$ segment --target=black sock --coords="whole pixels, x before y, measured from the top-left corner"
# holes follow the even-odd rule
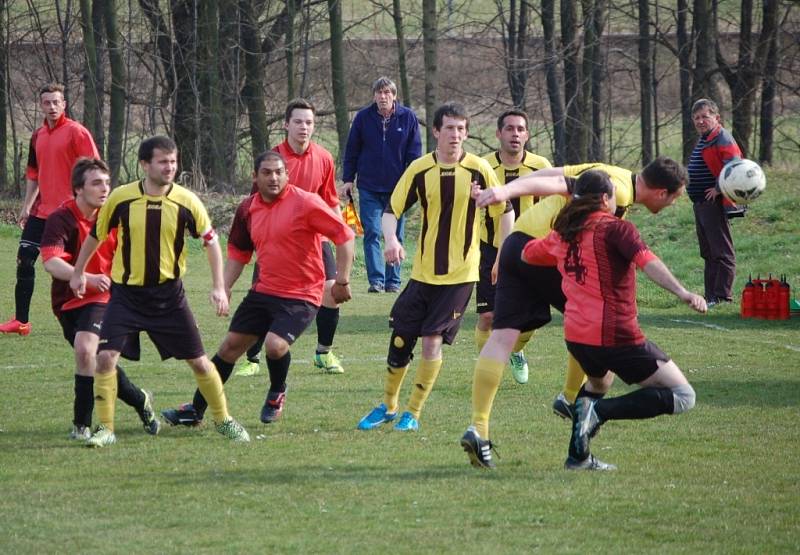
[[[222,382],[225,383],[231,375],[235,364],[224,361],[217,353],[212,357],[211,361],[215,366],[220,376]],[[202,419],[208,405],[201,392],[197,389],[195,392],[193,399],[192,404],[198,414],[198,417]]]
[[[266,334],[264,334],[257,339],[256,343],[247,350],[246,356],[248,361],[258,363],[261,351],[265,340]]]
[[[339,319],[339,308],[330,308],[322,306],[317,313],[316,320],[318,335],[318,344],[324,346],[332,346]],[[322,352],[318,350],[317,353]]]
[[[589,452],[584,453],[578,451],[575,441],[575,423],[573,420],[573,429],[570,441],[568,453],[571,458],[578,461],[584,460],[589,456]],[[598,404],[603,398],[606,393],[599,393],[591,392],[586,389],[586,384],[581,386],[581,387],[576,397],[576,400],[582,397],[587,397],[598,401]]]
[[[671,388],[663,388],[645,387],[621,396],[598,401],[595,406],[596,413],[603,421],[625,419],[646,419],[665,414],[672,414],[674,410],[674,397]]]
[[[75,374],[74,377],[74,391],[75,395],[74,404],[74,414],[73,425],[80,426],[90,427],[91,423],[94,403],[93,386],[94,378],[91,376],[83,376]]]
[[[286,381],[291,360],[291,354],[288,350],[287,353],[282,357],[278,359],[272,359],[267,356],[267,364],[270,376],[270,392],[282,392],[286,390]]]
[[[143,408],[145,400],[145,396],[142,390],[133,384],[128,378],[126,374],[118,364],[116,367],[117,373],[117,378],[118,398],[128,405],[138,410]]]
[[[29,314],[32,296],[34,291],[34,275],[32,269],[28,275],[19,275],[23,272],[18,271],[15,289],[15,319],[22,323],[27,323],[29,320]]]
[[[581,397],[588,397],[597,400],[602,399],[605,395],[605,393],[597,393],[588,391],[585,386],[587,384],[583,384],[580,389],[576,397],[576,400]]]

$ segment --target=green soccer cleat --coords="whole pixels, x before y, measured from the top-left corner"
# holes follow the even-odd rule
[[[143,424],[143,427],[146,432],[151,435],[156,435],[160,432],[161,423],[159,419],[155,416],[155,412],[152,405],[153,399],[152,393],[146,390],[142,389],[145,398],[142,409],[136,409],[136,410]]]
[[[324,353],[316,353],[314,359],[314,365],[316,368],[321,369],[324,373],[333,374],[343,374],[344,370],[337,356],[331,351]]]
[[[260,365],[258,361],[251,361],[245,358],[238,361],[234,368],[234,372],[236,376],[248,377],[257,375],[260,373],[261,369]]]
[[[116,443],[116,437],[113,431],[101,425],[99,425],[89,439],[86,440],[85,445],[91,448],[99,448],[109,446]]]
[[[223,423],[215,423],[216,431],[229,439],[238,442],[250,442],[250,436],[244,427],[231,417],[229,417]]]
[[[509,362],[511,369],[512,376],[518,384],[525,384],[528,382],[529,368],[526,358],[523,351],[512,352],[509,359]]]

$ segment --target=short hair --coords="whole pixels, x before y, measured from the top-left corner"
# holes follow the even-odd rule
[[[641,174],[647,187],[651,189],[666,189],[669,194],[675,193],[685,186],[688,181],[688,173],[685,167],[671,158],[660,156],[651,162],[642,170]]]
[[[712,114],[721,114],[718,106],[713,100],[702,98],[692,104],[691,113],[692,115],[701,110],[705,108],[708,108]]]
[[[312,114],[316,115],[316,110],[314,105],[309,100],[302,98],[296,98],[288,102],[286,107],[284,121],[288,123],[290,121],[292,113],[295,109],[306,109],[311,110]]]
[[[286,167],[286,162],[284,157],[278,152],[271,150],[267,150],[259,155],[255,160],[254,165],[254,172],[258,174],[261,164],[266,160],[279,160],[285,169]]]
[[[72,169],[71,176],[71,183],[74,196],[78,190],[83,188],[85,183],[86,175],[89,171],[98,170],[110,175],[110,170],[107,164],[102,160],[98,158],[84,157],[80,157],[75,163]]]
[[[393,95],[397,95],[397,87],[395,83],[389,78],[385,76],[382,76],[375,80],[372,86],[372,90],[373,94],[374,94],[385,88],[389,88]]]
[[[465,108],[462,104],[454,102],[448,102],[443,104],[435,111],[433,121],[433,127],[438,130],[440,130],[443,123],[443,119],[445,116],[457,119],[462,119],[466,120],[466,127],[469,128],[469,117]]]
[[[153,136],[141,142],[138,151],[138,160],[147,162],[151,161],[155,150],[158,149],[164,152],[177,152],[177,145],[172,139],[166,136]]]
[[[39,90],[39,97],[46,93],[53,93],[57,92],[64,96],[65,87],[61,84],[56,82],[49,82],[41,87]]]
[[[497,129],[500,130],[503,128],[505,118],[509,116],[518,116],[523,118],[525,121],[526,130],[528,128],[529,120],[528,114],[524,111],[519,109],[510,109],[505,111],[498,117],[497,122]]]

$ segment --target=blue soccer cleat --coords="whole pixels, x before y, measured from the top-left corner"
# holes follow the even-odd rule
[[[391,422],[396,418],[397,414],[396,412],[388,414],[386,405],[381,403],[359,421],[356,429],[363,430],[371,430],[381,425],[381,424]]]
[[[406,411],[401,415],[400,419],[394,427],[394,430],[399,431],[417,431],[419,428],[419,424],[417,420],[410,412]]]

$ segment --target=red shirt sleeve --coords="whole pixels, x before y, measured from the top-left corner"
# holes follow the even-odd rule
[[[38,163],[35,150],[36,138],[41,128],[37,128],[32,135],[29,144],[28,158],[27,162],[25,175],[27,180],[34,181],[38,180]]]
[[[47,218],[40,245],[40,251],[44,262],[57,257],[71,263],[72,259],[72,255],[66,249],[70,233],[70,226],[66,221],[62,210],[59,210]]]
[[[78,125],[74,127],[73,136],[73,143],[77,157],[81,157],[100,158],[100,156],[92,136],[86,128]]]
[[[309,227],[319,234],[324,236],[331,240],[335,245],[340,245],[354,238],[354,233],[350,227],[320,198],[315,196],[310,196],[307,201],[306,216]]]
[[[335,182],[335,170],[333,161],[330,156],[326,156],[324,163],[324,173],[322,185],[319,192],[320,195],[328,206],[333,207],[339,207],[339,200]]]
[[[542,266],[557,266],[557,259],[555,255],[556,249],[561,240],[559,235],[552,230],[544,239],[539,240],[533,239],[526,244],[522,252],[522,260],[528,264]]]
[[[642,239],[636,227],[631,222],[617,219],[611,221],[606,236],[609,248],[613,249],[624,259],[631,262],[635,260],[643,251],[649,251],[649,249]]]
[[[239,262],[246,264],[250,261],[254,248],[250,232],[250,207],[254,197],[252,195],[240,203],[235,214],[228,237],[227,253],[228,257]]]

